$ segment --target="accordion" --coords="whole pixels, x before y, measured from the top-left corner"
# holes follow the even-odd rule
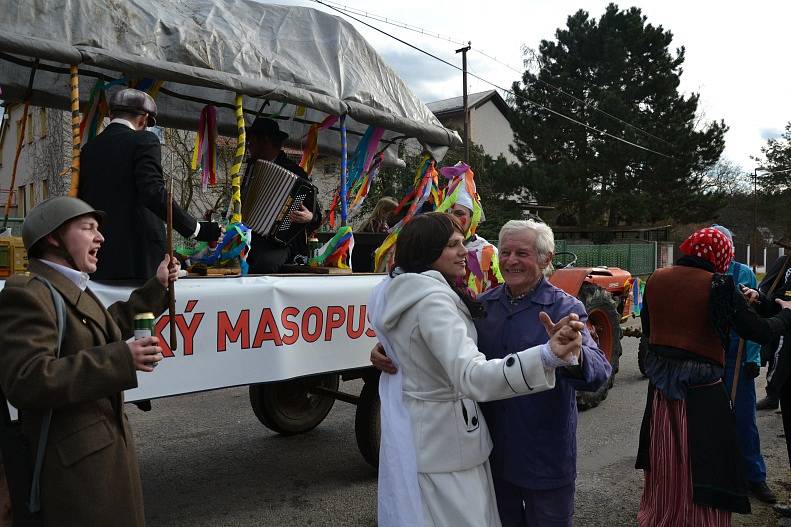
[[[304,232],[304,225],[292,223],[289,216],[291,212],[299,209],[308,197],[315,199],[313,186],[302,178],[275,163],[263,160],[257,160],[248,175],[249,180],[245,185],[247,190],[245,200],[242,206],[242,214],[244,221],[253,231],[286,245],[290,244],[300,233]]]

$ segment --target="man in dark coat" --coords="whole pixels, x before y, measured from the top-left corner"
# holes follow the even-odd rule
[[[60,197],[47,200],[30,211],[23,225],[23,239],[30,256],[29,272],[9,278],[0,292],[0,385],[9,402],[18,409],[21,429],[33,451],[4,453],[4,457],[26,455],[33,467],[44,415],[52,411],[40,481],[40,513],[44,526],[81,527],[89,525],[143,527],[144,520],[142,492],[133,436],[123,409],[123,391],[138,386],[137,371],[152,372],[162,357],[156,336],[125,342],[133,333],[133,315],[143,312],[161,313],[167,305],[167,285],[177,279],[178,263],[164,255],[154,278],[132,293],[128,302],[117,302],[106,310],[90,288],[88,273],[94,273],[104,239],[98,228],[105,215],[77,198]],[[58,357],[57,317],[52,294],[41,278],[47,279],[62,298],[65,309],[65,332]],[[26,495],[30,487],[21,489]]]
[[[144,129],[156,123],[157,108],[152,98],[144,92],[132,89],[124,89],[112,95],[110,103],[112,120],[105,130],[86,144],[81,153],[81,176],[78,196],[95,208],[107,211],[108,216],[101,229],[107,240],[104,247],[102,262],[92,277],[97,280],[131,279],[144,280],[152,277],[166,249],[167,192],[165,188],[161,163],[161,147],[157,135]],[[182,236],[203,241],[216,241],[222,232],[215,222],[199,222],[175,203],[173,207],[173,226]]]
[[[280,266],[301,256],[307,257],[308,249],[308,236],[318,228],[321,223],[321,214],[318,207],[315,191],[306,198],[300,209],[291,213],[291,222],[305,226],[302,230],[288,245],[253,231],[251,250],[247,260],[251,273],[277,273]],[[276,121],[266,118],[257,118],[247,130],[249,157],[242,186],[242,203],[247,200],[254,162],[260,159],[272,162],[299,176],[306,183],[311,183],[308,174],[298,165],[289,159],[282,149],[283,143],[289,136],[280,129]]]

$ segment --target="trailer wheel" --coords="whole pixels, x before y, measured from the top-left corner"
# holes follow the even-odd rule
[[[377,375],[366,378],[356,409],[355,420],[355,431],[358,448],[366,462],[374,468],[378,468],[381,430],[380,411],[380,403],[378,389],[379,376],[377,371]]]
[[[602,288],[592,283],[583,283],[577,296],[584,305],[588,315],[588,327],[592,336],[610,363],[612,370],[610,377],[598,390],[590,392],[577,392],[577,404],[580,411],[596,407],[607,397],[609,389],[613,386],[615,376],[618,371],[620,358],[622,352],[621,339],[620,317],[616,309],[616,303],[610,294]]]
[[[644,338],[641,337],[640,340],[638,350],[638,366],[639,370],[643,377],[647,377],[645,366],[645,360],[647,352],[647,344]]]
[[[271,383],[258,384],[249,386],[249,395],[252,408],[259,421],[272,431],[285,435],[293,435],[307,432],[313,429],[321,423],[330,411],[334,403],[334,398],[324,395],[311,393],[311,389],[318,386],[337,391],[339,384],[339,376],[335,374],[324,375]]]

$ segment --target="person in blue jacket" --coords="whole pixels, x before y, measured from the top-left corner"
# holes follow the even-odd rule
[[[759,434],[756,419],[756,402],[755,379],[760,374],[760,345],[751,341],[745,341],[736,396],[733,406],[741,451],[745,462],[745,469],[750,493],[756,498],[767,503],[776,503],[776,496],[766,483],[766,466],[761,451]],[[724,381],[728,395],[732,393],[736,359],[740,340],[735,331],[731,330],[729,344],[725,354],[725,372]],[[733,259],[728,270],[737,285],[744,285],[752,289],[757,289],[757,278],[748,266]],[[712,227],[723,233],[732,241],[732,232],[724,226],[714,224]]]
[[[518,526],[571,527],[573,522],[576,470],[576,437],[577,419],[576,390],[595,391],[610,378],[611,365],[585,329],[579,366],[557,369],[555,388],[537,395],[481,404],[495,444],[490,459],[500,518],[504,527]],[[548,225],[531,220],[511,220],[503,226],[499,235],[500,269],[505,283],[481,295],[479,299],[486,311],[486,317],[475,321],[478,334],[478,346],[488,359],[504,357],[515,350],[545,342],[547,335],[537,316],[543,310],[555,321],[575,312],[584,323],[588,316],[581,302],[550,283],[543,275],[554,254],[554,234]]]

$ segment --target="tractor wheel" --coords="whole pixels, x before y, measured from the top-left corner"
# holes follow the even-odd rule
[[[588,314],[588,327],[593,338],[597,343],[612,367],[612,372],[609,379],[597,391],[587,392],[577,392],[577,404],[579,410],[585,410],[595,407],[607,397],[608,391],[613,385],[615,376],[618,371],[620,358],[622,352],[621,339],[620,317],[616,308],[616,303],[611,294],[595,284],[589,283],[583,283],[577,296],[583,304]]]
[[[339,377],[336,373],[325,375],[279,382],[250,385],[249,390],[250,401],[254,412],[259,421],[272,431],[285,435],[293,435],[307,432],[313,429],[321,423],[330,411],[334,403],[334,398],[326,395],[310,393],[313,387],[320,386],[332,390],[337,390],[339,385]]]
[[[638,366],[639,370],[643,377],[647,377],[645,366],[645,360],[647,352],[647,344],[644,338],[640,338],[638,350]]]
[[[380,409],[380,403],[378,387],[379,375],[366,379],[358,401],[355,416],[355,432],[358,448],[366,462],[374,468],[378,468],[381,430]]]

